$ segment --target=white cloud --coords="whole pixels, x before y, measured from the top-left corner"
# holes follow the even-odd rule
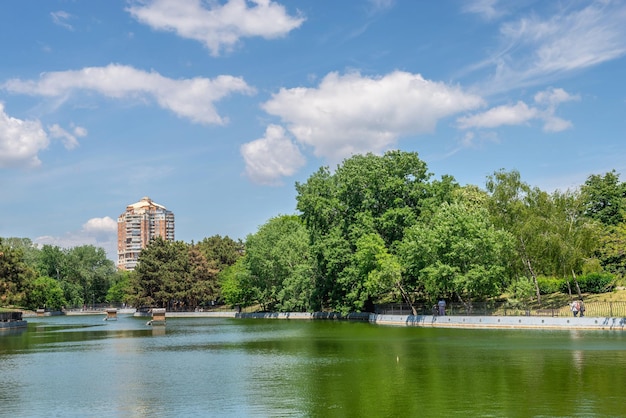
[[[89,233],[97,233],[95,234],[104,233],[113,233],[117,234],[117,222],[110,217],[106,216],[102,218],[94,218],[90,219],[84,224],[82,228],[84,232]]]
[[[38,157],[39,152],[47,148],[49,144],[49,140],[41,124],[38,120],[22,120],[11,117],[4,112],[4,104],[0,102],[0,168],[23,166],[27,166],[32,167],[39,166],[41,162]]]
[[[38,81],[29,80],[11,79],[3,84],[2,88],[12,93],[18,93],[54,97],[61,101],[67,100],[73,91],[81,90],[94,91],[110,98],[120,99],[125,98],[154,99],[160,107],[167,109],[180,116],[201,124],[224,124],[228,121],[221,117],[215,108],[215,102],[233,93],[252,94],[256,91],[241,78],[225,75],[211,79],[198,77],[190,79],[172,79],[164,77],[155,72],[145,72],[129,66],[111,64],[105,67],[88,67],[80,70],[43,73]]]
[[[474,66],[473,70],[490,66],[495,67],[495,74],[483,87],[483,92],[509,91],[513,89],[535,85],[554,79],[565,73],[583,69],[624,56],[626,52],[626,2],[597,1],[580,10],[569,5],[547,19],[533,14],[518,20],[504,23],[500,29],[503,45],[492,57]],[[472,4],[490,5],[489,0]]]
[[[394,145],[399,137],[432,132],[440,119],[481,106],[484,101],[478,96],[466,93],[461,88],[423,79],[422,75],[396,71],[381,77],[367,77],[357,73],[342,75],[330,73],[322,80],[317,88],[307,88],[301,87],[281,90],[262,106],[265,111],[280,118],[290,132],[300,144],[312,147],[315,155],[324,157],[334,163],[353,154],[369,152],[378,153]]]
[[[537,117],[538,113],[537,109],[527,106],[524,102],[520,101],[514,105],[505,105],[492,108],[484,112],[470,116],[465,116],[458,119],[458,124],[461,129],[476,128],[493,128],[504,125],[519,125],[527,122]]]
[[[222,50],[230,50],[238,43],[241,38],[250,37],[262,37],[266,39],[272,39],[282,37],[300,26],[305,19],[301,16],[291,16],[287,14],[284,6],[270,0],[229,0],[223,4],[216,2],[202,2],[198,0],[149,0],[140,2],[135,1],[127,10],[137,20],[157,30],[173,31],[179,36],[201,42],[210,50],[212,55],[219,55]],[[254,3],[253,7],[248,7],[248,3]]]
[[[242,145],[240,150],[246,164],[246,173],[248,177],[256,183],[272,185],[279,183],[279,179],[284,176],[289,176],[293,174],[305,164],[305,159],[296,145],[287,135],[283,127],[276,125],[271,125],[267,127],[264,137]]]
[[[376,13],[390,9],[394,6],[395,2],[395,0],[368,0],[371,9],[370,12],[372,13]]]
[[[564,103],[570,101],[580,101],[580,95],[572,95],[568,93],[564,90],[560,88],[551,88],[544,91],[538,92],[534,97],[535,102],[541,104],[545,104],[551,107],[554,107],[561,103]]]
[[[503,15],[505,13],[501,10],[496,8],[498,0],[466,0],[463,4],[463,11],[467,13],[473,13],[477,14],[481,16],[487,20],[492,20],[497,18]]]
[[[69,150],[73,149],[79,145],[77,137],[83,137],[87,135],[87,129],[80,127],[73,127],[73,132],[71,133],[62,128],[58,124],[54,124],[47,127],[51,138],[61,139],[64,144],[65,148]]]
[[[534,99],[537,104],[544,107],[529,107],[526,103],[519,101],[514,105],[504,105],[495,107],[481,113],[468,116],[464,116],[457,119],[458,126],[462,129],[479,128],[494,128],[506,125],[521,125],[536,119],[544,121],[543,130],[547,132],[558,132],[569,129],[573,126],[571,122],[555,116],[556,109],[559,104],[570,101],[580,100],[579,95],[571,95],[564,90],[559,88],[551,88],[535,94]]]
[[[544,118],[544,123],[543,130],[547,132],[560,132],[572,128],[573,126],[572,122],[560,118],[555,116],[550,115]]]
[[[68,22],[73,16],[70,14],[64,11],[58,11],[56,12],[51,12],[50,14],[54,23],[60,26],[72,31],[74,30],[73,26],[69,23]]]

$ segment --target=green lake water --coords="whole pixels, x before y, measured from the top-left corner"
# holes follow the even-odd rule
[[[626,416],[626,332],[610,331],[472,330],[381,326],[367,323],[331,321],[191,318],[169,318],[166,327],[148,327],[145,319],[121,315],[117,321],[102,321],[103,316],[88,316],[29,318],[26,331],[0,331],[0,416],[5,417],[319,417],[452,417],[456,416],[517,417]]]

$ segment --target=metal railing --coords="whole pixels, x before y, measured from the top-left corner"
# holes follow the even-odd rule
[[[448,303],[445,309],[446,315],[481,316],[546,316],[557,317],[574,316],[568,305],[551,307],[547,306],[538,307],[524,306],[517,305],[513,306],[505,302],[474,302],[470,304],[452,303]],[[626,317],[626,301],[616,301],[612,302],[584,302],[585,309],[584,315],[591,317]],[[386,304],[375,306],[375,313],[379,314],[394,315],[410,315],[413,313],[411,307],[407,304]],[[436,314],[437,310],[432,305],[422,304],[417,304],[416,309],[418,315],[431,315]]]
[[[0,312],[0,322],[4,322],[21,321],[22,319],[22,312],[14,311],[10,312]]]

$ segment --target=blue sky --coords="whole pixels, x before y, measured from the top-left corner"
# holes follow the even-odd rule
[[[115,260],[116,221],[127,205],[147,196],[176,213],[176,239],[192,242],[217,234],[243,239],[274,215],[295,213],[295,182],[303,182],[322,165],[333,168],[351,154],[399,149],[418,152],[436,178],[452,174],[459,183],[484,186],[486,176],[500,169],[520,171],[523,181],[548,191],[578,187],[590,175],[616,170],[626,182],[626,1],[372,0],[368,1],[300,0],[130,0],[7,0],[0,15],[0,43],[4,58],[0,67],[0,236],[28,237],[37,243],[69,247],[86,244],[101,246]]]

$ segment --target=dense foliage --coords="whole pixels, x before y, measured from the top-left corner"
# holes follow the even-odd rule
[[[462,303],[505,297],[513,304],[541,301],[542,294],[560,292],[576,295],[610,290],[626,275],[626,186],[615,172],[590,176],[579,189],[548,193],[525,183],[517,171],[498,171],[487,177],[484,190],[474,185],[460,186],[450,175],[435,179],[415,152],[390,151],[382,155],[354,155],[332,170],[324,166],[296,187],[296,215],[275,216],[246,238],[245,243],[216,235],[196,243],[170,242],[155,238],[142,252],[135,272],[117,272],[102,250],[91,245],[67,249],[46,245],[36,248],[29,239],[8,238],[0,241],[0,305],[55,308],[103,303],[124,303],[190,310],[224,303],[234,306],[255,306],[268,311],[370,311],[376,303],[403,302],[415,307],[418,302],[432,302],[440,298]]]
[[[105,302],[107,292],[117,273],[113,262],[107,258],[103,249],[88,245],[65,249],[54,246],[46,245],[39,249],[28,239],[8,238],[0,241],[0,287],[4,295],[0,295],[3,305],[23,306],[30,309],[45,308],[56,310],[65,307],[78,307]]]

